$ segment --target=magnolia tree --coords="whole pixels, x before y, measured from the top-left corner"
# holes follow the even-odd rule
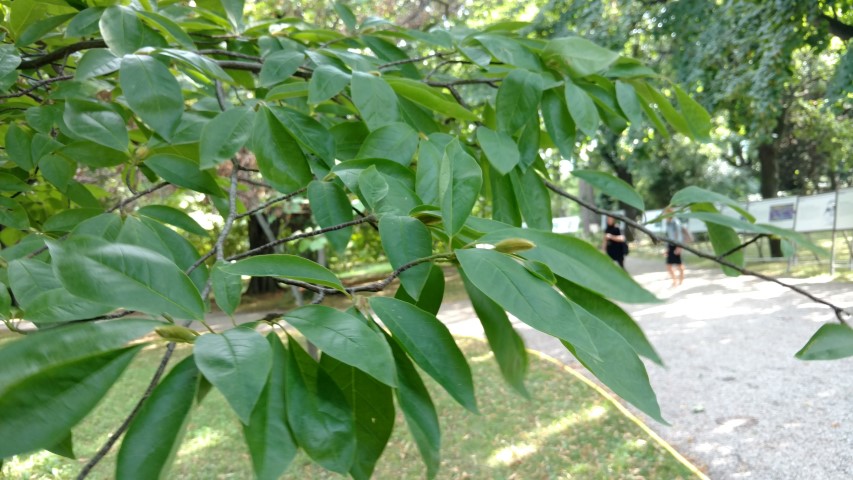
[[[268,20],[243,17],[243,1],[4,0],[0,74],[3,151],[0,166],[1,314],[10,330],[27,335],[0,346],[0,459],[41,449],[73,457],[71,430],[99,402],[143,347],[162,346],[165,355],[148,391],[79,476],[83,477],[119,440],[116,478],[165,477],[190,413],[212,387],[220,391],[241,423],[257,477],[277,478],[301,449],[321,467],[357,478],[369,478],[392,432],[396,408],[401,411],[432,478],[440,465],[440,422],[421,375],[429,375],[467,410],[478,412],[471,369],[445,326],[435,316],[443,299],[443,267],[457,268],[506,382],[523,395],[528,355],[507,314],[559,340],[584,366],[617,394],[653,418],[663,420],[640,356],[661,362],[638,326],[615,302],[653,302],[657,300],[585,240],[551,233],[551,195],[579,201],[553,183],[540,153],[548,148],[569,159],[578,143],[601,127],[621,132],[631,124],[704,140],[709,134],[710,116],[682,90],[639,63],[576,36],[543,41],[517,36],[521,23],[504,23],[477,30],[408,30],[371,17],[361,21],[339,4],[340,28],[323,30],[294,18]],[[317,228],[270,241],[266,248],[321,234],[338,253],[346,250],[355,224],[374,226],[394,271],[383,280],[347,288],[331,270],[299,256],[233,250],[234,222],[297,196],[307,197]],[[772,227],[720,214],[714,204],[738,205],[711,192],[690,187],[671,199],[680,213],[706,221],[716,254],[712,255],[730,274],[744,273],[737,230],[802,240]],[[241,301],[241,276],[265,276],[314,293],[314,303],[216,332],[204,322],[211,300],[231,315]],[[164,188],[211,201],[224,220],[214,235],[184,212],[156,200]],[[843,324],[843,310],[826,302],[842,321],[824,328],[800,354],[808,359],[850,355],[850,329]],[[601,172],[579,171],[574,174],[616,198],[642,209],[642,199],[626,184]],[[176,343],[187,343],[192,353],[163,376]],[[321,305],[329,295],[343,296],[352,306],[344,311]],[[210,251],[197,251],[189,236],[210,236]],[[320,350],[312,357],[292,335],[297,332]],[[261,201],[248,207],[239,197],[249,187]],[[116,196],[105,191],[106,180],[127,186]],[[398,281],[395,296],[375,296]]]

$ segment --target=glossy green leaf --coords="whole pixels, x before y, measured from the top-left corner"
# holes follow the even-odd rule
[[[138,215],[142,215],[179,228],[187,232],[202,236],[208,236],[208,232],[191,217],[182,211],[165,205],[147,205],[137,210]]]
[[[575,73],[580,76],[586,76],[603,71],[613,64],[619,57],[618,53],[604,48],[584,38],[574,36],[552,39],[547,43],[542,53],[543,59],[549,63],[556,60],[562,61],[566,65]]]
[[[230,23],[237,31],[241,31],[243,24],[243,13],[245,0],[220,0]]]
[[[353,220],[353,212],[351,203],[343,189],[337,184],[333,182],[323,182],[315,180],[309,184],[307,194],[314,219],[321,228],[333,227]],[[351,226],[327,232],[324,234],[335,251],[339,253],[344,253],[354,230]]]
[[[305,55],[301,52],[295,51],[275,51],[265,58],[259,76],[259,86],[266,87],[283,82],[294,74],[305,59]]]
[[[571,174],[599,189],[603,193],[635,208],[641,211],[645,210],[645,206],[642,198],[630,184],[608,173],[594,170],[573,170]]]
[[[595,137],[596,132],[601,121],[599,113],[591,96],[583,89],[568,79],[565,79],[565,97],[568,109],[576,125],[582,132],[591,137]]]
[[[65,37],[68,38],[90,36],[99,33],[99,19],[106,8],[100,7],[91,7],[80,11],[69,23],[66,28]]]
[[[631,84],[621,81],[616,81],[616,95],[619,106],[631,123],[638,125],[642,123],[642,107],[636,92]]]
[[[356,29],[357,21],[355,16],[350,8],[346,5],[340,2],[336,2],[332,5],[335,11],[346,26],[348,30],[352,31]]]
[[[271,107],[270,110],[287,130],[291,133],[294,139],[309,151],[319,157],[330,167],[335,165],[335,147],[334,138],[322,124],[307,114],[286,108]]]
[[[163,244],[167,252],[160,252],[172,259],[179,268],[183,271],[188,271],[200,257],[200,255],[193,244],[172,229],[159,222],[143,216],[140,220],[154,232],[159,239],[159,243]],[[199,291],[203,291],[207,282],[207,268],[203,263],[196,266],[189,276],[193,283]]]
[[[5,144],[6,152],[10,160],[20,167],[25,170],[31,170],[34,165],[32,158],[32,135],[25,130],[21,128],[16,124],[11,124],[8,128],[5,135]]]
[[[615,300],[633,303],[646,303],[659,301],[656,297],[641,286],[619,267],[605,254],[586,241],[570,236],[528,229],[506,228],[492,232],[480,238],[478,242],[494,244],[507,238],[522,238],[532,241],[537,247],[519,253],[523,258],[539,261],[549,266],[557,275],[572,281],[584,287],[608,296]]]
[[[80,80],[84,80],[112,73],[118,71],[121,65],[121,58],[116,56],[109,49],[93,49],[85,52],[79,61],[75,73],[75,79]]]
[[[593,292],[565,279],[560,278],[556,281],[558,288],[572,301],[576,303],[621,335],[637,353],[649,359],[662,366],[663,362],[651,344],[638,324],[618,305]]]
[[[432,237],[426,226],[420,221],[410,217],[387,215],[379,221],[379,231],[383,247],[390,263],[395,270],[411,262],[432,255]],[[399,277],[402,285],[413,299],[419,299],[430,272],[431,263],[426,262],[407,269],[401,273]]]
[[[129,106],[141,119],[166,140],[170,140],[181,119],[184,108],[181,88],[177,80],[167,67],[153,57],[146,55],[125,55],[121,61],[120,74],[120,84]]]
[[[308,99],[309,103],[316,104],[332,98],[342,92],[346,86],[350,85],[350,75],[331,65],[322,65],[315,69],[309,82]]]
[[[410,164],[417,149],[419,140],[418,133],[405,123],[392,123],[373,130],[364,141],[356,157],[361,158],[381,158],[391,160],[406,166]]]
[[[206,379],[220,391],[243,423],[248,424],[253,409],[267,381],[272,362],[272,355],[269,343],[256,331],[246,328],[238,327],[226,331],[221,334],[205,334],[196,339],[193,350],[196,365]]]
[[[455,251],[463,271],[475,287],[521,321],[540,331],[564,340],[593,355],[597,355],[597,349],[580,318],[583,314],[546,283],[536,278],[510,257],[493,250],[475,249]]]
[[[518,227],[522,226],[522,219],[512,180],[509,175],[501,176],[491,167],[488,173],[492,205],[492,218],[497,221],[510,225]]]
[[[356,445],[355,458],[350,473],[353,478],[367,480],[371,477],[377,461],[381,455],[392,433],[395,421],[395,412],[392,392],[391,388],[359,370],[328,355],[323,354],[320,361],[321,368],[330,375],[345,396],[352,412],[355,422]],[[388,348],[389,360],[393,362]]]
[[[455,235],[462,227],[470,214],[477,200],[483,181],[482,172],[479,165],[464,149],[458,139],[448,143],[439,167],[438,197],[441,202],[441,210],[446,232],[451,236]]]
[[[78,163],[95,168],[113,167],[126,162],[129,158],[127,152],[123,150],[119,151],[87,140],[79,140],[70,143],[57,150],[56,154]]]
[[[363,120],[371,131],[388,124],[398,121],[397,97],[394,91],[384,79],[367,73],[356,72],[352,73],[351,85],[352,101],[358,109]]]
[[[397,95],[411,101],[428,109],[459,120],[476,121],[478,117],[450,97],[445,95],[440,91],[435,88],[416,80],[401,78],[394,78],[390,77],[386,79],[388,83]]]
[[[5,441],[0,444],[0,459],[42,448],[52,447],[64,439],[70,430],[92,410],[115,382],[141,348],[137,346],[124,349],[95,354],[48,368],[43,368],[5,389],[0,397],[0,407],[4,413],[0,425],[0,435],[5,439],[15,438],[14,442]]]
[[[270,254],[253,256],[222,267],[224,272],[234,275],[259,276],[270,276],[302,281],[332,288],[342,292],[346,291],[338,278],[326,268],[312,261],[299,256],[283,254]]]
[[[683,89],[677,85],[673,85],[675,90],[679,105],[682,113],[694,138],[704,142],[710,142],[711,118],[710,114],[697,102],[690,97]]]
[[[696,203],[720,203],[733,209],[750,222],[754,222],[756,219],[737,202],[721,194],[708,190],[693,186],[689,186],[673,194],[670,204],[676,206],[684,206]]]
[[[23,31],[16,39],[15,44],[19,47],[25,47],[40,40],[46,35],[68,21],[73,18],[77,14],[64,14],[51,16],[32,24]]]
[[[183,64],[209,77],[231,83],[235,80],[230,76],[219,66],[217,62],[207,57],[194,52],[180,49],[162,48],[155,50],[157,54],[174,59]]]
[[[483,328],[490,346],[494,354],[502,375],[509,385],[523,396],[529,397],[524,381],[529,365],[528,355],[522,338],[514,329],[504,309],[481,291],[468,279],[464,272],[460,272],[466,292]]]
[[[252,149],[255,154],[259,168],[265,180],[276,189],[284,193],[290,193],[303,187],[312,181],[313,177],[308,163],[297,142],[268,108],[262,108],[256,115],[253,134],[251,141]]]
[[[41,172],[45,180],[54,186],[59,191],[63,193],[67,193],[69,187],[74,180],[74,176],[76,172],[77,166],[74,162],[62,156],[49,154],[41,158],[37,165]]]
[[[417,370],[402,348],[389,338],[398,374],[398,387],[395,391],[395,396],[420,453],[427,468],[427,479],[435,478],[440,465],[440,445],[441,441],[440,426],[435,407],[427,390]]]
[[[23,192],[31,190],[31,186],[23,181],[18,177],[14,175],[6,173],[0,173],[0,191],[7,192]]]
[[[516,40],[505,36],[491,33],[477,34],[473,37],[479,42],[500,62],[528,70],[537,71],[542,69],[542,63],[536,55]]]
[[[145,165],[166,181],[175,185],[215,196],[224,196],[222,190],[216,182],[214,175],[209,171],[200,169],[199,164],[188,158],[171,154],[157,154],[146,158]]]
[[[195,50],[196,48],[192,38],[176,23],[171,19],[158,13],[143,10],[139,10],[138,13],[142,20],[146,21],[153,27],[159,30],[187,50]]]
[[[302,80],[294,80],[283,84],[275,86],[268,91],[264,98],[268,102],[272,102],[280,100],[294,99],[307,97],[308,93],[308,83]]]
[[[114,213],[105,213],[83,221],[72,230],[72,234],[77,235],[87,235],[99,237],[108,241],[112,241],[116,239],[122,227],[122,220],[120,216]]]
[[[509,177],[520,212],[528,227],[548,231],[552,230],[552,217],[550,197],[544,183],[533,168],[528,168],[523,174],[517,169],[511,172]]]
[[[309,305],[291,311],[284,315],[284,319],[300,332],[311,342],[319,347],[324,353],[359,369],[391,387],[396,386],[395,373],[390,349],[384,339],[359,318],[332,308],[319,305]]]
[[[325,468],[334,472],[345,474],[350,470],[354,461],[356,446],[355,422],[350,408],[344,395],[331,377],[321,369],[317,369],[317,365],[295,340],[289,337],[288,345],[290,354],[287,363],[286,392],[287,417],[297,443],[311,458]],[[314,371],[305,371],[306,366]]]
[[[446,326],[433,315],[410,304],[396,299],[384,297],[371,297],[370,302],[371,308],[391,332],[393,337],[421,368],[441,385],[460,405],[477,414],[477,408],[470,368]]]
[[[730,253],[741,245],[741,240],[735,229],[729,226],[718,223],[706,222],[707,232],[716,256],[720,256],[728,254],[725,258],[726,261],[740,267],[744,266],[745,259],[744,250],[740,249]],[[713,214],[719,214],[718,210],[711,203],[694,203],[689,206],[693,213],[706,212]],[[727,266],[722,266],[723,272],[729,276],[740,276],[740,271]]]
[[[243,287],[242,280],[240,275],[235,275],[224,272],[221,268],[226,264],[218,263],[211,270],[212,289],[215,296],[217,306],[224,312],[229,315],[233,315],[241,300]]]
[[[540,75],[524,70],[513,70],[502,81],[497,93],[496,101],[497,123],[498,130],[510,135],[514,134],[529,121],[531,117],[537,116],[543,88],[542,79]]]
[[[402,182],[396,178],[384,174],[377,169],[375,164],[360,173],[358,179],[358,192],[373,212],[380,216],[388,214],[405,216],[422,203],[412,191]],[[370,162],[381,162],[385,160],[370,160]],[[384,161],[396,165],[400,165],[390,161]]]
[[[410,303],[427,312],[436,315],[440,309],[444,297],[445,285],[444,272],[442,268],[434,264],[430,268],[425,284],[420,296],[416,299],[413,298],[407,293],[405,288],[398,288],[395,293],[394,298]]]
[[[692,137],[692,133],[685,117],[674,108],[666,97],[659,91],[646,83],[634,82],[632,83],[637,93],[648,106],[654,105],[672,127],[678,132],[688,137]],[[647,114],[650,110],[646,110]]]
[[[10,295],[9,290],[6,284],[0,281],[0,318],[5,319],[12,319],[11,308],[12,300]]]
[[[127,7],[114,5],[107,8],[101,16],[99,23],[101,34],[110,51],[118,57],[134,53],[145,44],[143,25],[137,16],[135,11]]]
[[[73,450],[73,442],[72,433],[70,432],[64,438],[57,443],[50,447],[45,448],[52,453],[71,459],[76,459],[76,456]]]
[[[204,317],[204,306],[199,292],[188,277],[169,259],[153,251],[135,246],[109,242],[95,237],[78,236],[61,243],[52,241],[48,244],[53,262],[54,272],[68,291],[77,296],[107,305],[146,312],[156,315],[166,313],[178,318],[200,319]]]
[[[93,142],[115,150],[126,151],[129,141],[127,128],[123,118],[111,108],[97,102],[78,100],[67,100],[65,106],[63,120],[72,134],[82,139],[89,140]]]
[[[189,419],[194,400],[199,389],[200,375],[193,360],[193,356],[189,356],[176,365],[152,392],[130,425],[125,435],[116,460],[116,478],[140,478],[157,479],[168,478],[169,469],[177,453]]]
[[[29,218],[25,209],[14,199],[3,196],[0,196],[0,225],[21,230],[27,230],[30,226]]]
[[[416,175],[415,184],[416,192],[425,204],[434,205],[438,203],[438,181],[441,162],[447,145],[454,137],[441,133],[437,133],[429,136],[427,140],[421,139],[419,146]]]
[[[277,334],[271,332],[265,337],[272,351],[272,361],[269,379],[252,412],[248,425],[243,425],[243,431],[251,456],[255,475],[259,480],[278,479],[295,457],[298,448],[288,427],[285,394],[288,354]]]
[[[5,44],[0,46],[0,77],[5,76],[15,71],[21,62],[21,58],[18,52],[18,49],[13,45]]]
[[[254,111],[247,107],[237,107],[222,112],[208,122],[202,129],[200,142],[200,168],[205,169],[213,167],[233,157],[247,142],[251,136],[254,124]]]
[[[801,350],[796,353],[796,358],[803,360],[834,360],[853,356],[853,329],[846,325],[842,324],[825,324],[820,327]]]
[[[520,161],[520,156],[518,151],[518,147],[510,136],[502,132],[492,130],[484,126],[479,126],[476,131],[477,140],[490,163],[501,175],[505,175],[511,171]]]
[[[574,154],[576,135],[576,127],[574,121],[568,111],[564,98],[554,90],[552,89],[544,91],[541,105],[542,115],[547,132],[550,137],[559,150],[560,154],[567,159],[574,158]]]

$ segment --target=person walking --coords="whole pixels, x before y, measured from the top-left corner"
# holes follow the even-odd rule
[[[602,244],[602,248],[608,255],[608,256],[624,269],[624,259],[627,247],[626,240],[619,227],[617,226],[613,217],[608,216],[606,221],[607,225]]]
[[[672,281],[671,287],[675,287],[682,284],[685,276],[685,269],[682,260],[682,248],[673,242],[681,244],[687,240],[680,220],[673,216],[671,216],[665,220],[665,229],[667,241],[669,240],[665,254],[667,271]],[[673,209],[669,207],[663,213],[672,215]]]

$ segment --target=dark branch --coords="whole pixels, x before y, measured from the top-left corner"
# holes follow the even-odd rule
[[[752,239],[733,248],[725,253],[718,256],[717,259],[723,259],[738,251],[743,249],[762,238],[768,236],[765,234],[758,234]]]
[[[218,55],[227,57],[238,58],[260,63],[262,62],[262,58],[257,56],[250,55],[232,51],[217,49],[205,49],[197,51],[199,54],[208,55]]]
[[[444,52],[439,52],[420,57],[403,59],[383,64],[377,67],[379,70],[395,66],[419,62],[433,58],[441,58],[449,54]]]
[[[24,61],[18,66],[18,70],[26,70],[39,68],[58,60],[62,59],[68,55],[79,51],[96,48],[106,48],[107,46],[103,40],[90,40],[77,43],[61,48],[40,56]]]
[[[241,214],[237,215],[235,219],[239,219],[248,216],[252,215],[258,212],[263,210],[272,205],[279,202],[285,201],[303,193],[308,189],[306,188],[302,188],[298,190],[291,193],[274,198],[266,202],[251,210]]]
[[[428,81],[426,83],[431,86],[447,88],[463,85],[470,85],[485,84],[498,89],[498,83],[503,79],[496,79],[476,78],[474,79],[460,79],[446,82]]]
[[[69,80],[74,77],[70,75],[61,75],[63,76],[53,77],[37,81],[28,88],[11,94],[0,95],[0,99],[14,98],[24,96],[33,96],[32,92],[38,89],[55,82]],[[33,98],[39,102],[43,101],[38,97]]]
[[[107,213],[122,209],[125,206],[143,197],[167,186],[171,184],[167,182],[162,182],[155,185],[148,189],[138,193],[126,199],[121,201],[113,207],[106,211],[109,212]]]
[[[844,309],[818,297],[796,286],[788,284],[777,279],[742,267],[725,260],[695,249],[681,242],[659,237],[643,225],[627,217],[614,213],[605,211],[565,191],[558,186],[543,178],[545,185],[555,193],[572,201],[598,214],[611,216],[644,233],[656,241],[670,243],[699,257],[713,261],[718,264],[732,269],[746,275],[754,276],[763,280],[780,285],[808,298],[813,301],[831,308],[840,322],[847,325],[846,319],[850,314]]]
[[[853,37],[853,26],[842,22],[836,18],[829,16],[825,14],[821,14],[821,19],[827,22],[829,31],[833,35],[845,41]]]

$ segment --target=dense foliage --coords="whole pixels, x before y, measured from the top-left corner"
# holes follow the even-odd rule
[[[242,0],[195,0],[195,7],[178,1],[1,0],[5,35],[0,50],[3,149],[0,206],[2,276],[0,314],[9,328],[25,333],[24,319],[39,330],[0,347],[0,439],[0,459],[42,448],[73,456],[71,429],[94,407],[145,344],[193,343],[193,353],[161,379],[105,447],[106,451],[126,428],[118,456],[116,477],[165,477],[192,409],[212,387],[220,391],[242,423],[257,477],[277,478],[300,448],[325,469],[367,479],[390,436],[396,408],[401,409],[432,478],[440,462],[440,431],[435,410],[420,375],[426,372],[468,411],[478,411],[471,371],[446,327],[436,318],[443,290],[442,264],[458,268],[501,370],[510,385],[525,395],[526,351],[507,314],[557,339],[608,387],[655,419],[663,420],[640,356],[660,361],[637,325],[615,302],[652,302],[657,300],[596,249],[580,239],[551,233],[550,192],[571,197],[551,183],[539,150],[551,149],[568,158],[602,124],[614,133],[647,121],[661,134],[708,139],[711,118],[685,91],[640,63],[577,36],[535,41],[515,33],[526,25],[512,22],[479,29],[412,30],[374,18],[358,19],[346,6],[335,4],[342,28],[323,30],[298,18],[246,19]],[[289,254],[257,254],[266,248],[323,235],[335,251],[347,251],[354,225],[374,225],[394,274],[373,283],[346,288],[336,274],[313,260]],[[232,315],[242,297],[242,276],[264,277],[314,293],[314,303],[219,332],[196,333],[191,322],[204,323],[211,301]],[[670,200],[686,215],[707,221],[716,252],[733,275],[743,261],[734,228],[795,237],[791,234],[719,214],[713,202],[734,203],[705,190],[687,187]],[[252,249],[231,240],[235,220],[274,208],[300,194],[307,198],[316,226]],[[582,179],[642,211],[643,200],[626,183],[598,171],[577,171]],[[189,205],[210,201],[223,217],[214,235],[188,214]],[[344,295],[353,305],[345,311],[320,305],[330,295]],[[296,330],[322,352],[315,359],[290,335]],[[189,199],[177,207],[156,195],[167,190]],[[819,337],[802,354],[830,356]],[[187,237],[209,237],[210,251],[198,251]],[[397,279],[401,286],[393,297],[376,295]],[[289,327],[284,335],[258,333],[264,326]],[[258,202],[247,206],[240,195],[248,190]]]

